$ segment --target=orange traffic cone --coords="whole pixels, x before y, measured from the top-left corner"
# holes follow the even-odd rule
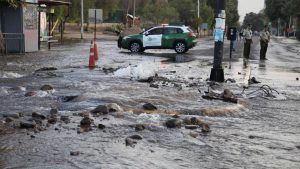
[[[98,48],[95,40],[94,41],[94,48],[95,60],[98,60],[99,58]]]
[[[94,68],[95,66],[95,62],[94,49],[94,45],[92,40],[91,42],[90,54],[89,61],[89,68]]]

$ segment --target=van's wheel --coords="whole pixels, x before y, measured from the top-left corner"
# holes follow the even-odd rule
[[[186,44],[184,42],[178,41],[180,42],[176,42],[174,46],[175,51],[179,54],[181,54],[187,52],[187,49],[188,51]]]
[[[130,45],[130,51],[133,53],[140,53],[142,51],[142,47],[140,43],[138,42],[132,42]]]

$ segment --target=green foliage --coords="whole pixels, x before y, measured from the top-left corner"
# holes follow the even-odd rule
[[[252,24],[252,29],[254,30],[261,31],[263,29],[265,20],[265,16],[261,13],[257,14],[252,12],[248,14],[246,14],[243,24],[243,28],[247,28],[245,27],[249,24]]]
[[[239,19],[238,8],[238,0],[227,0],[226,3],[226,25],[228,25],[230,27],[235,26],[235,28],[238,24]]]
[[[107,31],[114,32],[118,32],[118,33],[122,32],[125,28],[125,25],[123,24],[115,24],[110,26],[109,26],[104,29]]]
[[[145,6],[142,11],[142,20],[145,22],[151,22],[155,24],[166,23],[177,21],[179,17],[179,15],[175,8],[174,8],[170,6],[166,3],[158,3],[148,2]]]

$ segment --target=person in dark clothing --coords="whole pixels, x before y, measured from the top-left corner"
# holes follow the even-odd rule
[[[250,23],[247,28],[248,29],[245,29],[243,33],[244,41],[244,58],[247,58],[248,60],[250,53],[250,52],[252,41],[252,34],[251,27],[252,27]]]
[[[265,25],[263,30],[260,34],[260,43],[261,47],[260,52],[260,59],[262,60],[266,60],[266,51],[267,53],[268,44],[270,40],[270,34],[268,30],[268,26],[266,25]]]

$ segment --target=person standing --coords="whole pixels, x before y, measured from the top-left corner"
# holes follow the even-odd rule
[[[266,25],[265,25],[263,30],[260,34],[260,43],[261,47],[260,52],[260,59],[262,60],[266,60],[266,51],[267,53],[268,44],[270,40],[270,34],[268,30],[268,26]]]
[[[248,60],[250,53],[250,52],[252,41],[252,31],[251,29],[252,25],[250,24],[248,24],[248,27],[243,31],[244,43],[244,58],[247,58]]]

